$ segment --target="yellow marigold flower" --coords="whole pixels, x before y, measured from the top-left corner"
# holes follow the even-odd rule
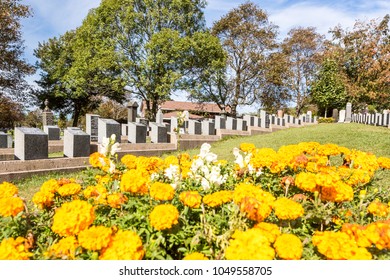
[[[318,155],[323,156],[332,156],[339,155],[340,153],[340,151],[338,145],[334,144],[325,144],[317,147],[317,151]]]
[[[95,185],[97,186],[88,186],[83,192],[84,197],[88,199],[93,197],[96,198],[103,195],[107,194],[107,190],[103,185],[99,184]]]
[[[295,179],[295,185],[300,189],[306,191],[312,192],[319,191],[319,188],[317,187],[316,180],[316,174],[312,173],[311,173],[302,172],[298,174]]]
[[[332,186],[330,187],[322,187],[321,192],[321,199],[328,201],[337,202],[341,202],[350,201],[353,199],[353,195],[354,195],[352,187],[341,181],[339,181]]]
[[[250,164],[256,169],[264,167],[270,167],[273,163],[274,162],[278,160],[279,158],[278,154],[273,149],[267,148],[261,148],[263,149],[258,149],[254,150],[252,156],[250,160]]]
[[[164,169],[169,167],[171,165],[179,165],[179,160],[177,156],[169,155],[171,156],[167,156],[164,160]]]
[[[377,162],[379,166],[380,167],[384,169],[390,169],[390,158],[384,157],[378,157],[377,160]]]
[[[102,154],[98,152],[94,152],[96,153],[92,153],[89,158],[89,163],[90,163],[92,167],[98,168],[102,168],[105,166],[109,165],[109,159],[107,158]]]
[[[112,229],[102,226],[93,226],[80,232],[78,236],[78,241],[80,245],[86,249],[94,251],[97,251],[107,247],[110,241],[111,241]]]
[[[120,190],[123,192],[128,192],[136,194],[147,194],[149,190],[150,177],[148,172],[141,170],[131,169],[122,175],[121,181],[120,184]]]
[[[129,169],[136,169],[137,167],[137,156],[135,156],[130,154],[126,154],[128,155],[125,155],[121,158],[121,162]]]
[[[315,155],[313,154],[317,153],[318,147],[322,145],[321,144],[317,142],[302,142],[298,144],[298,146],[302,151],[302,152],[306,153],[310,155]]]
[[[81,231],[89,227],[93,222],[95,218],[94,207],[87,202],[79,200],[75,200],[67,203],[64,203],[61,207],[57,209],[53,218],[53,223],[52,227],[51,227],[53,231],[61,236],[68,236],[77,234]]]
[[[149,192],[151,197],[156,200],[172,200],[174,196],[175,192],[174,188],[169,184],[165,183],[158,182],[154,182],[151,186]]]
[[[2,198],[11,197],[18,194],[18,189],[14,184],[6,182],[4,182],[0,184],[0,199]]]
[[[118,208],[128,200],[126,196],[125,196],[121,193],[115,193],[107,195],[107,201],[108,205],[112,207],[113,208]]]
[[[254,144],[250,143],[241,143],[239,147],[240,150],[245,153],[252,153],[256,148]]]
[[[217,207],[225,203],[231,202],[233,198],[233,191],[229,191],[223,190],[225,191],[219,191],[212,194],[207,195],[203,197],[203,202],[207,205],[211,207]]]
[[[390,220],[385,220],[387,221],[380,221],[372,223],[368,225],[365,231],[365,234],[370,241],[380,250],[386,249],[390,249]]]
[[[124,231],[120,230],[112,237],[108,247],[104,248],[101,253],[99,257],[100,260],[142,260],[145,253],[142,242],[139,236],[135,232],[129,231]]]
[[[381,217],[385,217],[389,214],[389,210],[390,210],[387,204],[382,203],[378,201],[372,201],[367,208],[368,213],[369,213],[375,216]]]
[[[79,246],[79,245],[75,237],[76,236],[70,236],[61,239],[56,243],[50,246],[47,251],[44,255],[51,259],[73,260],[76,258],[76,253]]]
[[[301,240],[296,236],[292,234],[283,234],[278,237],[277,238],[274,244],[274,247],[276,252],[279,257],[280,258],[286,260],[297,260],[301,259],[303,251],[303,246]]]
[[[29,252],[25,245],[24,246],[26,239],[22,237],[17,237],[16,239],[12,238],[7,238],[2,240],[0,244],[0,260],[28,260],[33,254]]]
[[[294,220],[304,215],[304,210],[301,204],[290,199],[283,197],[276,200],[273,205],[274,210],[277,217],[282,220]]]
[[[272,211],[272,207],[271,204],[266,203],[258,201],[256,198],[252,197],[245,197],[245,198],[241,200],[240,207],[240,211],[246,214],[247,218],[248,218],[255,221],[260,222],[264,221],[269,215]]]
[[[275,256],[275,252],[267,238],[262,233],[259,229],[253,228],[244,232],[240,231],[236,231],[233,235],[226,250],[225,254],[226,260],[272,260]]]
[[[67,196],[69,196],[77,194],[81,191],[81,185],[76,183],[70,183],[60,186],[57,190],[57,191],[62,197]]]
[[[162,230],[169,229],[174,225],[178,223],[179,213],[176,207],[170,204],[166,204],[168,205],[159,205],[154,208],[150,214],[149,217],[150,222],[151,226],[157,230]]]
[[[323,232],[315,232],[312,238],[312,243],[317,247],[318,251],[328,259],[335,260],[368,260],[372,259],[372,255],[368,252],[366,248],[359,247],[356,243],[356,241],[350,238],[349,234],[342,232],[338,232],[327,231]]]
[[[191,208],[199,208],[201,203],[202,199],[201,195],[196,191],[184,191],[186,192],[182,192],[179,197],[180,201],[185,205]]]
[[[342,180],[346,183],[351,186],[365,185],[371,181],[371,174],[369,171],[361,169],[353,169],[346,167],[343,166],[338,169],[338,173],[341,179]]]
[[[154,173],[158,171],[160,167],[163,167],[164,163],[164,162],[161,158],[157,157],[149,157],[139,156],[137,159],[137,169],[141,169],[146,171],[150,174]]]
[[[274,243],[277,237],[281,235],[281,233],[278,226],[277,225],[272,223],[260,222],[254,226],[254,228],[259,229],[264,236],[268,239],[270,243]]]
[[[203,253],[195,252],[193,253],[191,253],[187,255],[182,259],[184,260],[209,260]]]
[[[246,197],[252,197],[256,198],[259,202],[271,203],[275,200],[274,196],[270,193],[261,189],[259,186],[255,186],[251,184],[247,183],[241,183],[236,186],[236,187],[233,193],[233,199],[236,204],[240,204],[242,200]]]
[[[18,197],[7,197],[3,198],[0,198],[0,216],[7,217],[12,216],[14,217],[24,210],[24,204],[22,199]]]
[[[54,194],[57,190],[59,186],[58,181],[54,179],[50,179],[42,184],[40,188],[40,191],[47,193],[49,193],[49,192]]]
[[[40,209],[44,209],[44,208],[52,206],[54,202],[54,193],[50,192],[38,191],[39,192],[35,193],[32,199],[33,203]]]

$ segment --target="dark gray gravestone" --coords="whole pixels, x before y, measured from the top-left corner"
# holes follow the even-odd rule
[[[151,131],[150,132],[151,142],[154,143],[167,143],[168,141],[168,133],[167,127],[163,124],[156,123],[152,122],[149,123]]]
[[[43,128],[44,132],[48,134],[48,140],[60,140],[60,128],[58,126],[54,125],[44,125]]]
[[[216,133],[215,128],[215,123],[209,120],[203,120],[202,123],[202,135],[215,135]]]
[[[78,157],[88,157],[90,154],[90,135],[80,129],[69,129],[69,128],[64,130],[64,156],[67,157],[71,158]]]
[[[247,121],[243,119],[239,118],[236,119],[237,123],[237,130],[242,131],[247,131]]]
[[[128,142],[131,143],[146,143],[147,130],[147,126],[144,125],[144,124],[132,122],[129,122],[128,125]]]
[[[202,131],[202,127],[201,122],[193,120],[188,120],[188,134],[195,135],[200,135]]]
[[[91,141],[98,141],[98,121],[100,116],[95,114],[86,114],[86,133],[90,135],[91,137]]]
[[[116,121],[112,119],[107,119],[99,118],[98,121],[98,143],[102,143],[104,137],[105,138],[110,138],[113,133],[116,137],[116,142],[121,142],[121,124]]]
[[[0,131],[0,148],[8,148],[8,134],[4,133],[5,132]]]
[[[255,126],[255,117],[250,115],[244,115],[243,118],[243,120],[245,120],[248,126]]]
[[[136,122],[137,114],[138,103],[134,101],[135,102],[130,102],[127,104],[128,112],[128,122]]]
[[[226,118],[223,116],[215,116],[215,129],[226,129]]]
[[[231,117],[227,117],[226,120],[226,129],[231,130],[237,130],[237,121],[236,119]]]
[[[48,135],[43,131],[37,128],[21,127],[15,127],[15,148],[14,150],[15,158],[21,160],[25,160],[48,159]]]

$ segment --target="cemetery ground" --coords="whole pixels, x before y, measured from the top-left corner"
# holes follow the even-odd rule
[[[133,181],[143,181],[130,167],[144,162],[131,157],[122,162],[130,169],[121,176],[120,189],[130,193],[129,201],[121,206],[123,213],[116,209],[101,208],[94,223],[132,230],[137,223],[137,233],[141,238],[128,231],[119,231],[111,240],[131,235],[135,242],[125,247],[134,251],[126,258],[144,259],[284,259],[390,259],[390,192],[390,132],[388,128],[351,123],[334,123],[280,130],[272,133],[243,137],[228,137],[201,148],[166,154],[160,158],[171,161],[182,160],[183,169],[191,167],[191,159],[197,156],[211,171],[216,165],[214,156],[227,163],[237,162],[232,170],[220,166],[220,174],[232,171],[224,184],[223,190],[213,186],[208,191],[195,175],[192,179],[181,177],[181,187],[175,191],[170,190],[166,173],[159,174],[155,179],[162,184],[154,187],[155,183],[151,183],[149,195],[140,195],[139,190],[133,191]],[[33,257],[40,258],[66,258],[91,259],[118,258],[118,248],[107,243],[112,233],[107,227],[92,226],[90,218],[86,229],[80,233],[79,240],[83,252],[67,249],[66,254],[59,253],[59,248],[75,248],[77,242],[68,231],[72,229],[53,224],[50,238],[42,234],[44,242],[59,242],[54,236],[64,241],[61,245],[58,243]],[[102,166],[81,172],[38,176],[13,182],[19,189],[19,195],[29,202],[28,207],[34,208],[31,199],[51,179],[69,178],[77,182],[89,180],[102,172]],[[299,156],[295,158],[293,171],[272,171],[279,166],[265,167],[268,160],[276,154],[267,148],[286,151],[286,157],[300,153],[301,148],[307,155],[303,159]],[[264,165],[262,173],[251,171],[245,165],[245,156],[253,150],[253,146],[260,150],[260,154],[253,153],[252,159],[257,157],[259,166]],[[107,240],[98,240],[107,247],[100,252],[90,240],[98,232],[107,236]],[[44,210],[46,218],[55,220],[57,215],[53,209]],[[324,170],[317,169],[306,162],[316,158]],[[63,207],[74,198],[59,197]],[[138,177],[125,182],[125,174]],[[190,155],[185,160],[178,156],[184,153]],[[384,157],[384,161],[378,166],[377,159]],[[355,172],[354,165],[363,166]],[[228,187],[230,182],[237,185],[232,188]],[[313,147],[323,152],[313,152]],[[352,168],[342,168],[345,163]],[[204,205],[198,206],[202,198]],[[74,207],[85,207],[74,203]],[[233,153],[234,148],[241,149]],[[89,197],[97,204],[95,198]]]

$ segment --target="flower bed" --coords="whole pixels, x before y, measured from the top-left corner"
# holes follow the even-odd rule
[[[315,142],[302,143],[282,147],[277,151],[266,148],[259,149],[249,143],[243,143],[233,150],[235,162],[220,161],[207,144],[202,145],[199,155],[192,158],[187,154],[162,158],[126,155],[119,162],[115,155],[116,147],[114,138],[105,141],[103,154],[97,153],[91,155],[90,162],[95,171],[84,182],[73,179],[52,179],[44,183],[32,199],[34,207],[26,207],[27,203],[18,196],[17,186],[7,182],[0,183],[0,259],[136,259],[208,259],[212,260],[265,259],[390,259],[390,211],[388,190],[375,187],[374,174],[380,169],[390,169],[390,159],[331,144],[321,145]]]

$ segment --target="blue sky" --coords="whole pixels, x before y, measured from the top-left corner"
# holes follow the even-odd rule
[[[330,0],[326,1],[322,0],[308,0],[304,1],[290,0],[253,0],[259,7],[268,13],[270,21],[279,26],[280,38],[283,38],[291,28],[299,26],[307,27],[310,26],[316,27],[319,33],[326,35],[329,29],[334,27],[339,24],[345,28],[352,28],[356,20],[362,20],[367,21],[373,19],[382,18],[388,13],[390,13],[390,1],[386,0],[351,0],[341,1]],[[88,13],[89,9],[96,7],[100,4],[101,0],[24,0],[23,3],[31,6],[33,12],[33,16],[27,19],[23,20],[23,38],[25,42],[25,55],[27,60],[31,63],[35,63],[36,58],[33,55],[33,50],[37,47],[39,42],[47,41],[50,38],[64,34],[66,31],[77,28]],[[206,25],[211,26],[213,22],[220,18],[232,9],[247,1],[245,0],[208,0],[208,4],[205,10]],[[36,80],[37,76],[28,78],[31,81]]]

